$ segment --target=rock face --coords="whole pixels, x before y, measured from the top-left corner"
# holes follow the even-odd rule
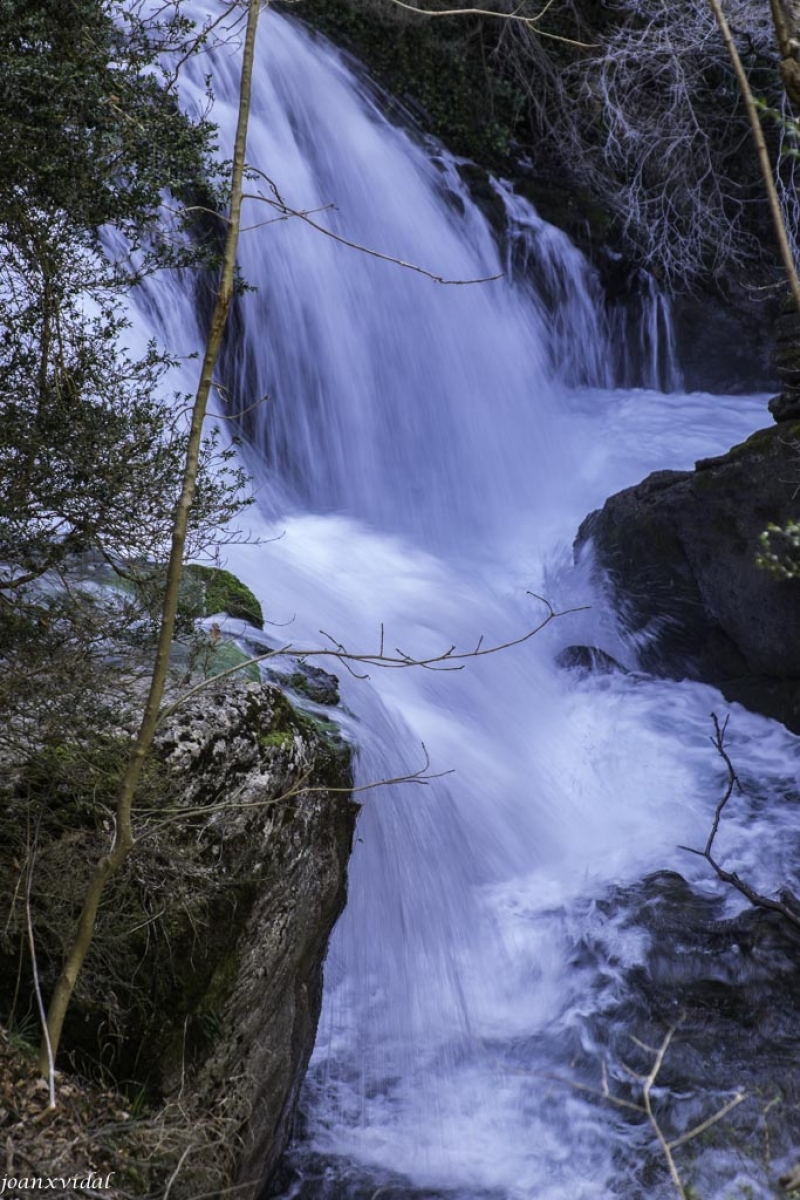
[[[782,389],[781,393],[770,401],[769,408],[776,422],[795,421],[800,420],[800,316],[792,304],[787,306],[775,322],[775,332],[776,344],[774,357],[775,365]]]
[[[693,678],[717,685],[727,698],[779,719],[800,733],[800,579],[780,580],[756,565],[760,534],[770,522],[783,523],[800,509],[800,426],[785,424],[759,432],[724,456],[699,462],[693,472],[658,471],[640,484],[611,497],[601,510],[590,515],[580,527],[576,548],[592,541],[599,569],[605,574],[623,623],[635,641],[643,668],[671,678]]]
[[[327,720],[323,727],[291,705],[277,685],[209,681],[165,719],[145,768],[134,811],[136,846],[108,887],[64,1029],[59,1065],[96,1077],[127,1092],[121,1110],[138,1098],[139,1118],[102,1137],[102,1159],[124,1195],[163,1195],[168,1183],[171,1200],[230,1194],[254,1200],[289,1137],[295,1102],[313,1046],[321,1001],[323,964],[330,932],[345,902],[346,874],[357,809],[351,798],[350,752]],[[52,990],[85,890],[87,869],[107,848],[117,780],[127,760],[129,741],[120,731],[101,729],[70,742],[42,743],[0,781],[0,906],[5,915],[0,935],[0,1021],[35,1012],[24,900],[19,878],[27,828],[39,820],[37,868],[33,892],[39,976],[45,996]],[[76,1171],[100,1165],[87,1159],[73,1164]],[[64,1162],[52,1162],[53,1174],[63,1174]]]
[[[290,1133],[295,1102],[314,1043],[322,993],[322,966],[331,929],[344,904],[346,872],[357,808],[349,798],[350,760],[348,748],[319,734],[311,720],[293,709],[276,686],[252,683],[244,687],[212,686],[180,709],[161,735],[159,749],[168,767],[183,781],[181,802],[189,812],[222,803],[219,814],[208,819],[206,830],[220,868],[235,880],[239,907],[223,933],[225,947],[193,1009],[214,1014],[213,1035],[165,1065],[164,1089],[167,1100],[182,1092],[200,1112],[224,1112],[225,1127],[234,1131],[234,1168],[229,1178],[219,1178],[218,1152],[200,1150],[195,1165],[207,1187],[236,1183],[237,1197],[255,1197],[272,1171]]]

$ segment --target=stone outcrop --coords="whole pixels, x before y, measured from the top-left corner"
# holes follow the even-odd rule
[[[777,422],[796,421],[800,420],[800,316],[794,307],[794,303],[790,301],[784,306],[784,310],[775,322],[775,345],[774,362],[782,391],[769,402],[770,411]]]
[[[295,1102],[313,1048],[322,995],[322,966],[331,929],[344,904],[346,873],[357,809],[346,793],[350,783],[349,749],[319,732],[312,720],[293,709],[278,688],[268,683],[210,688],[178,712],[159,740],[164,762],[184,780],[182,801],[190,810],[223,804],[218,814],[208,820],[209,837],[221,868],[239,880],[243,908],[226,930],[226,948],[209,979],[198,1007],[215,1012],[215,1032],[189,1061],[168,1063],[165,1081],[167,1099],[181,1088],[199,1109],[224,1112],[240,1138],[234,1179],[239,1197],[256,1196],[272,1170],[289,1137]]]
[[[351,798],[350,752],[329,720],[319,722],[294,708],[276,684],[226,680],[204,684],[164,721],[145,772],[134,816],[136,846],[108,889],[64,1030],[60,1063],[94,1079],[101,1063],[104,1081],[124,1089],[120,1109],[137,1099],[137,1119],[104,1136],[97,1159],[71,1163],[73,1170],[113,1169],[125,1195],[162,1195],[169,1179],[171,1200],[229,1194],[255,1200],[290,1135],[295,1102],[312,1051],[321,1002],[323,965],[330,932],[345,902],[346,873],[357,809]],[[41,813],[33,894],[39,974],[46,996],[57,973],[86,882],[86,865],[106,849],[115,781],[128,752],[128,740],[116,733],[100,731],[73,743],[42,744],[0,789],[0,903],[6,916],[0,935],[0,1018],[20,1019],[33,1004],[25,920],[18,881],[26,827]],[[68,1173],[69,1162],[53,1162],[54,1173]]]
[[[576,548],[592,541],[598,567],[605,576],[623,624],[633,640],[643,669],[669,677],[698,679],[718,686],[727,698],[783,721],[790,729],[800,732],[800,579],[779,579],[756,564],[760,535],[769,523],[783,524],[800,510],[800,426],[784,424],[763,430],[721,457],[700,461],[691,472],[662,471],[611,498],[580,525]]]

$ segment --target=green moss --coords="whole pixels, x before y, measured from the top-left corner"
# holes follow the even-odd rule
[[[215,641],[209,639],[203,643],[201,652],[202,658],[202,670],[205,678],[211,678],[242,664],[239,674],[240,678],[258,682],[261,678],[258,664],[250,661],[250,656],[232,642],[224,638],[220,638]]]
[[[286,731],[271,731],[267,732],[259,732],[258,739],[260,745],[265,748],[275,748],[279,750],[290,750],[293,744],[293,733]]]
[[[756,431],[746,439],[730,448],[725,454],[705,459],[699,460],[696,465],[696,470],[700,472],[719,467],[745,457],[758,450],[765,450],[778,438],[785,440],[787,436],[794,438],[800,437],[800,423],[787,423],[779,426],[774,424]]]
[[[285,751],[291,748],[295,735],[300,735],[309,741],[314,748],[315,765],[314,773],[318,783],[334,788],[343,788],[351,785],[351,751],[335,722],[298,711],[283,694],[279,693],[275,698],[272,721],[268,730],[261,728],[257,706],[254,707],[254,716],[257,722],[256,731],[260,743],[263,747]]]
[[[193,581],[201,584],[203,590],[201,615],[208,616],[218,612],[226,612],[229,616],[247,621],[259,628],[263,628],[264,620],[261,606],[255,595],[235,575],[223,569],[196,564],[190,564],[185,568],[184,577],[186,581]]]

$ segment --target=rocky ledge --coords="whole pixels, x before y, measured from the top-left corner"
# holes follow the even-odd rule
[[[357,808],[351,799],[350,749],[293,706],[275,684],[211,681],[181,704],[161,728],[136,816],[137,843],[104,906],[63,1034],[63,1065],[122,1089],[114,1122],[102,1118],[80,1138],[52,1139],[52,1162],[30,1143],[31,1122],[5,1111],[8,1161],[34,1161],[41,1173],[112,1172],[120,1195],[214,1196],[234,1193],[245,1200],[259,1195],[289,1137],[295,1102],[312,1051],[321,1002],[323,962],[330,932],[345,902],[346,874]],[[0,901],[7,918],[0,934],[0,1016],[37,1036],[29,963],[25,954],[25,909],[18,882],[24,848],[15,832],[40,811],[39,854],[31,899],[37,924],[39,972],[45,992],[51,987],[84,883],[83,862],[94,860],[108,840],[107,802],[100,789],[128,748],[108,736],[101,744],[42,746],[0,792]],[[80,1086],[59,1075],[58,1095],[69,1108]]]
[[[607,583],[623,625],[633,641],[642,668],[669,678],[689,678],[714,684],[730,700],[779,720],[800,733],[800,578],[780,578],[757,564],[763,532],[771,522],[782,526],[800,511],[800,423],[786,423],[760,431],[722,456],[699,461],[692,472],[661,471],[613,497],[582,523],[575,543],[578,554],[591,542],[597,567]]]

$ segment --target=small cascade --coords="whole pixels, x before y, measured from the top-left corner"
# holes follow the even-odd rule
[[[550,368],[554,376],[570,386],[612,387],[615,383],[613,345],[605,316],[603,292],[597,274],[566,234],[545,222],[525,198],[517,194],[504,182],[495,182],[495,188],[504,205],[506,216],[506,267],[508,278],[528,293],[548,332],[547,349]]]
[[[609,308],[608,321],[608,333],[615,364],[614,373],[617,386],[624,387],[642,386],[669,393],[679,393],[683,387],[683,375],[678,359],[670,300],[658,287],[652,275],[645,271],[639,271],[632,282],[629,294],[616,300]]]
[[[495,182],[495,188],[503,202],[506,215],[506,265],[508,278],[529,291],[549,332],[547,344],[550,364],[554,376],[571,386],[646,388],[672,393],[682,390],[682,373],[678,362],[670,299],[661,292],[651,274],[639,270],[629,284],[626,294],[611,301],[606,298],[598,273],[564,233],[541,219],[531,204],[504,182]]]

